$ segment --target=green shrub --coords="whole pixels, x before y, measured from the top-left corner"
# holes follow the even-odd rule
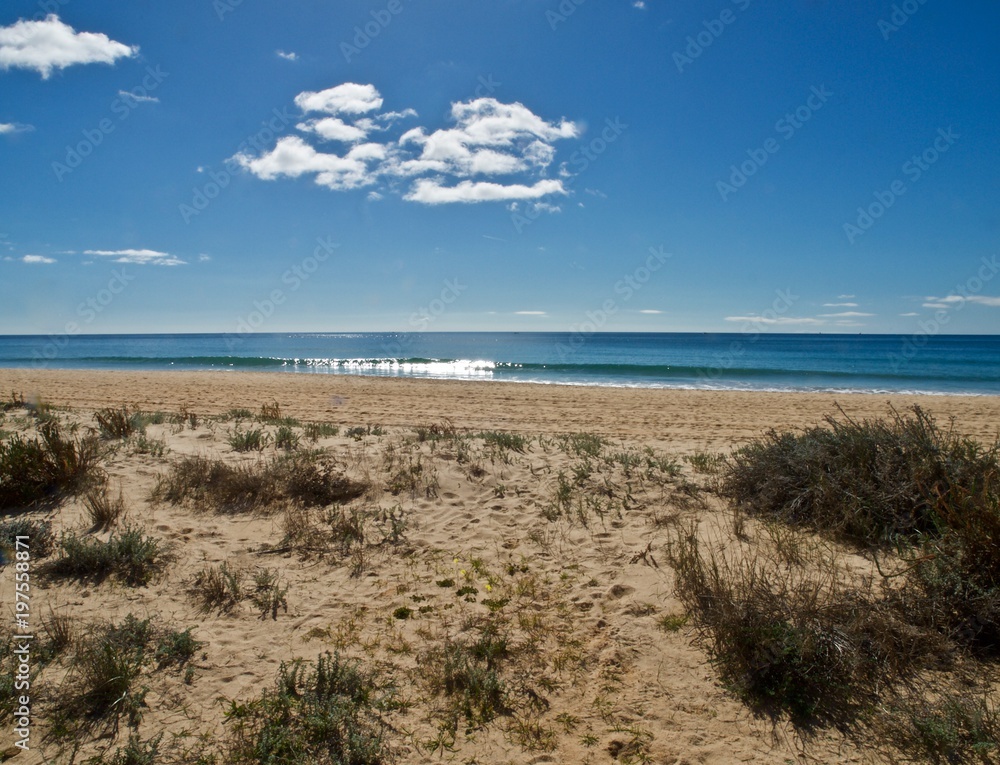
[[[102,437],[106,439],[125,439],[144,430],[145,424],[143,413],[137,411],[133,412],[126,405],[118,408],[107,408],[99,410],[93,415]]]
[[[48,565],[47,572],[55,576],[73,578],[100,582],[112,574],[130,586],[145,586],[165,564],[165,554],[160,542],[152,536],[146,536],[139,528],[126,528],[119,533],[111,535],[107,542],[98,539],[82,538],[73,533],[64,535],[60,542],[61,549],[60,556]]]
[[[270,440],[270,436],[260,429],[253,429],[244,431],[237,428],[229,434],[227,441],[233,450],[239,452],[258,451],[264,451]]]
[[[0,509],[23,507],[83,490],[93,481],[98,471],[100,449],[95,439],[89,438],[74,440],[63,435],[58,424],[54,420],[39,425],[40,438],[26,439],[18,434],[0,444]]]
[[[4,551],[0,558],[0,563],[15,559],[13,554],[16,550],[17,537],[26,537],[30,553],[33,558],[45,557],[51,553],[55,545],[51,521],[47,520],[35,520],[22,516],[0,522],[0,551]]]
[[[720,493],[740,510],[826,531],[863,545],[883,545],[939,532],[948,497],[956,491],[974,493],[986,490],[995,491],[998,468],[996,448],[985,450],[974,441],[939,429],[929,414],[914,406],[911,417],[893,411],[890,419],[859,422],[827,419],[828,428],[812,428],[800,434],[771,432],[735,451],[721,474]]]
[[[393,706],[391,690],[379,686],[373,675],[364,672],[357,663],[327,653],[319,656],[315,663],[299,661],[281,664],[275,684],[256,698],[243,704],[232,702],[226,716],[226,723],[230,726],[227,744],[227,759],[235,765],[266,763],[289,765],[382,765],[391,759],[385,736],[387,727],[381,715]]]

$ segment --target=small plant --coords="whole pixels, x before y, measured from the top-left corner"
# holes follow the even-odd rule
[[[98,411],[93,415],[102,437],[106,439],[125,439],[140,431],[144,428],[142,413],[130,411],[126,405],[118,408],[106,408]]]
[[[107,483],[104,483],[87,491],[84,498],[84,505],[91,523],[93,531],[106,531],[116,524],[125,515],[126,507],[123,493],[119,489],[118,497],[112,498],[109,494]]]
[[[71,533],[64,535],[60,542],[61,552],[59,557],[46,568],[53,576],[74,578],[99,582],[112,575],[131,586],[144,586],[161,570],[167,560],[160,542],[153,537],[144,535],[139,528],[126,528],[119,533],[111,535],[107,542],[83,538]]]
[[[28,440],[18,434],[0,443],[0,509],[23,507],[84,490],[95,480],[99,470],[98,465],[101,453],[97,440],[91,437],[73,440],[65,436],[55,420],[39,423],[40,438]]]
[[[55,545],[51,521],[45,520],[36,520],[22,516],[0,522],[0,565],[14,559],[14,553],[17,547],[16,542],[18,537],[26,538],[32,557],[45,557],[51,553]]]
[[[715,454],[699,451],[683,457],[684,461],[688,462],[697,473],[712,475],[720,472],[725,464],[725,456],[722,454]]]
[[[227,442],[235,452],[264,451],[270,440],[270,436],[261,429],[254,429],[243,431],[237,427],[229,435]]]
[[[145,741],[141,739],[137,733],[131,732],[124,747],[118,747],[110,759],[94,757],[87,761],[85,765],[155,765],[158,761],[160,744],[164,733],[160,733]]]
[[[287,614],[288,608],[286,597],[288,587],[280,587],[278,583],[279,579],[278,573],[269,569],[260,569],[254,575],[254,589],[249,593],[249,598],[256,608],[260,611],[261,619],[265,619],[269,613],[272,619],[276,620],[279,608],[283,608]]]
[[[275,448],[290,451],[299,448],[300,438],[291,427],[283,425],[279,427],[275,434]]]
[[[319,655],[316,662],[282,663],[275,684],[253,700],[243,703],[231,702],[225,718],[230,731],[226,748],[228,761],[236,765],[254,765],[260,763],[281,763],[285,765],[312,765],[316,763],[343,763],[347,765],[383,765],[391,760],[389,748],[385,738],[386,725],[381,715],[395,706],[392,689],[381,685],[373,674],[365,672],[358,663],[342,658],[338,653]]]
[[[337,436],[339,433],[339,427],[328,423],[306,423],[304,431],[305,437],[313,443],[316,443],[320,438]]]
[[[137,454],[147,455],[156,458],[162,457],[167,451],[166,443],[164,439],[151,439],[144,433],[140,433],[130,441],[131,449]]]
[[[184,666],[204,644],[194,639],[191,634],[192,628],[181,631],[168,632],[159,639],[153,655],[159,669],[170,665]]]
[[[562,444],[564,451],[576,456],[588,456],[594,458],[598,457],[603,449],[609,444],[605,439],[597,435],[588,433],[575,433],[561,437]]]
[[[68,614],[57,614],[50,610],[49,615],[43,620],[42,625],[47,638],[46,652],[54,657],[59,655],[72,646],[75,640],[74,619]]]
[[[658,619],[656,623],[658,628],[665,632],[676,632],[683,628],[689,621],[689,616],[686,614],[665,614]]]
[[[524,453],[529,445],[529,439],[522,435],[500,431],[490,431],[480,433],[479,436],[487,446],[491,446],[501,450],[507,450],[519,453]]]
[[[414,613],[412,609],[406,606],[401,606],[396,608],[393,612],[393,617],[398,620],[408,620],[412,615]]]
[[[226,562],[217,567],[211,566],[204,569],[196,575],[190,590],[201,603],[203,610],[207,611],[216,610],[226,613],[236,609],[245,596],[243,585],[245,573],[242,569],[231,569]]]
[[[281,420],[281,409],[279,403],[276,401],[269,403],[262,404],[260,411],[259,418],[262,422]]]
[[[224,415],[225,419],[234,420],[252,419],[254,416],[252,411],[246,408],[232,408]]]

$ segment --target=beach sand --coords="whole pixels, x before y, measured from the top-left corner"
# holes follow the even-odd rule
[[[272,685],[280,663],[335,650],[371,666],[396,685],[409,706],[390,714],[388,741],[399,762],[598,763],[617,761],[680,763],[862,762],[871,755],[832,730],[802,733],[786,722],[757,719],[722,686],[677,599],[663,549],[680,520],[697,520],[708,537],[727,528],[729,513],[712,493],[695,489],[710,480],[682,459],[698,452],[724,452],[765,430],[817,426],[840,405],[851,418],[875,417],[917,404],[961,432],[991,443],[1000,431],[1000,398],[801,394],[653,390],[260,373],[64,371],[0,370],[0,388],[55,406],[60,420],[93,428],[95,408],[124,405],[150,412],[193,413],[198,419],[148,426],[147,437],[166,446],[162,457],[122,444],[104,460],[111,486],[125,495],[129,521],[171,547],[170,565],[146,587],[35,577],[31,614],[38,623],[50,612],[70,615],[80,636],[97,623],[132,613],[164,629],[192,628],[202,645],[192,661],[193,674],[150,666],[142,678],[148,689],[140,737],[166,733],[162,746],[194,753],[224,739],[231,727],[223,723],[226,700],[246,701]],[[340,434],[318,439],[338,470],[371,486],[352,506],[365,520],[366,543],[325,551],[284,549],[290,518],[285,512],[218,513],[196,503],[171,504],[150,499],[157,479],[188,454],[253,465],[277,455],[274,447],[250,455],[234,453],[227,440],[234,429],[261,426],[214,419],[237,407],[255,411],[276,400],[284,417],[340,425]],[[500,625],[510,639],[502,671],[512,709],[478,728],[460,720],[447,734],[456,706],[437,681],[445,648],[481,637],[484,624]],[[262,618],[247,601],[231,613],[204,612],[190,588],[199,570],[224,563],[250,570],[275,569],[287,590],[287,610]],[[35,718],[31,752],[17,754],[14,763],[57,762],[57,743],[44,740],[48,708],[73,689],[68,656],[49,665],[33,683]],[[473,437],[467,443],[416,431],[447,422],[461,433],[504,430],[527,437],[523,452]],[[35,516],[51,518],[55,531],[88,534],[83,502],[73,498]],[[21,409],[0,420],[0,430],[30,432],[34,426]],[[14,597],[9,565],[0,582],[0,601],[12,615]],[[89,741],[81,752],[87,756],[124,743],[124,722],[119,739]],[[559,437],[573,432],[601,435],[600,455],[587,455],[592,443]],[[383,433],[348,436],[349,427],[382,425]],[[394,536],[387,517],[394,514],[406,529]],[[0,752],[13,742],[8,725],[0,735]],[[682,470],[678,476],[662,469],[672,459]]]

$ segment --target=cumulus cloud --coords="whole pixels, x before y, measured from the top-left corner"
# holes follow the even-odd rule
[[[407,130],[394,140],[375,139],[402,120],[418,117],[413,109],[380,112],[384,99],[373,85],[346,83],[321,91],[301,93],[293,99],[304,114],[317,113],[327,115],[300,121],[295,128],[303,135],[280,137],[273,149],[258,154],[242,153],[234,157],[238,164],[262,180],[312,175],[316,184],[335,190],[356,189],[384,182],[390,190],[399,190],[407,201],[431,205],[496,201],[534,200],[539,211],[559,212],[559,207],[538,200],[545,196],[567,194],[562,181],[543,177],[555,157],[555,141],[579,136],[581,127],[569,120],[547,121],[520,103],[505,104],[491,97],[453,103],[449,114],[454,126],[430,131],[421,125]],[[338,152],[318,148],[323,142],[341,142],[351,147]],[[503,184],[494,179],[508,175]]]
[[[349,125],[339,118],[329,117],[316,120],[312,120],[300,123],[296,127],[301,131],[314,133],[321,138],[328,141],[338,141],[354,143],[366,138],[367,131],[355,125]]]
[[[381,108],[383,99],[377,89],[369,84],[346,83],[318,92],[304,92],[295,97],[295,104],[304,112],[319,112],[333,115],[346,114],[365,114]]]
[[[414,201],[432,205],[448,203],[472,203],[488,201],[505,201],[513,199],[534,199],[555,193],[566,194],[565,190],[559,180],[542,180],[531,186],[519,184],[505,185],[492,182],[482,182],[463,181],[455,186],[441,186],[437,180],[422,179],[417,181],[413,189],[403,197],[408,201]]]
[[[29,132],[34,130],[34,126],[20,123],[0,123],[0,135],[10,135],[25,132]]]
[[[30,254],[22,257],[21,261],[27,264],[52,264],[57,262],[55,259],[39,255]]]
[[[297,61],[299,57],[295,52],[286,52],[280,49],[275,51],[276,55],[281,58],[285,60],[292,61]]]
[[[35,21],[21,20],[10,26],[0,28],[0,69],[20,68],[37,70],[44,79],[48,79],[54,69],[63,69],[73,65],[96,63],[112,64],[119,59],[135,56],[140,48],[113,41],[103,33],[78,32],[60,20],[56,14],[50,14],[43,20]]]
[[[370,163],[384,158],[386,151],[384,146],[370,143],[357,145],[342,156],[330,153],[319,152],[296,135],[281,138],[272,151],[258,157],[242,154],[236,156],[236,161],[260,179],[269,180],[284,176],[293,178],[308,174],[315,174],[315,184],[335,190],[346,190],[371,185],[375,181]]]
[[[124,249],[120,250],[85,250],[83,254],[114,258],[114,262],[144,265],[176,266],[186,264],[186,262],[168,253],[145,249]]]

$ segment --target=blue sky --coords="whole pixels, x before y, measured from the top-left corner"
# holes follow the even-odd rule
[[[1000,328],[1000,107],[999,8],[993,3],[904,2],[585,0],[318,0],[6,1],[0,14],[0,333],[233,331],[251,316],[260,331],[571,330],[590,319],[602,330],[914,332],[930,320],[947,332],[996,333]]]

